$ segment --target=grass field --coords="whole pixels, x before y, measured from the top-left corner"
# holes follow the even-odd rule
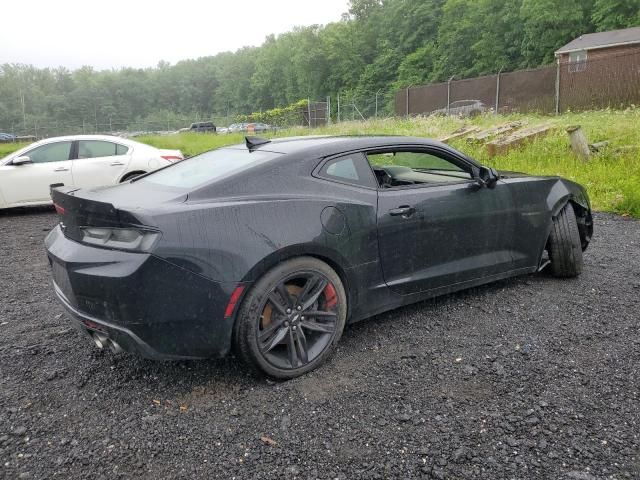
[[[499,169],[546,175],[560,175],[583,184],[588,190],[595,209],[640,217],[640,108],[621,111],[602,111],[582,113],[569,113],[558,117],[513,115],[484,115],[471,120],[443,117],[373,120],[361,122],[346,122],[317,129],[297,128],[278,132],[276,136],[310,135],[337,135],[380,134],[407,135],[436,138],[442,137],[465,124],[473,124],[484,128],[515,120],[524,120],[530,126],[551,121],[556,127],[552,133],[505,155],[489,159],[484,145],[470,145],[463,139],[453,141],[452,145],[481,162]],[[187,157],[222,146],[243,142],[243,134],[215,135],[183,133],[174,135],[141,137],[136,140],[163,148],[180,149]],[[575,157],[570,149],[565,127],[576,124],[581,125],[591,143],[607,140],[611,143],[586,164]],[[0,144],[0,157],[20,146],[13,144]]]
[[[299,128],[278,132],[277,136],[310,135],[361,135],[380,134],[407,135],[436,138],[442,137],[465,124],[473,124],[484,128],[516,120],[526,121],[529,126],[552,121],[556,128],[548,135],[505,155],[489,159],[484,145],[470,145],[463,139],[453,141],[452,145],[479,161],[503,170],[510,170],[543,175],[559,175],[581,183],[587,188],[595,209],[640,217],[640,108],[623,111],[612,110],[581,113],[569,113],[558,117],[513,115],[484,115],[471,120],[443,117],[371,120],[362,122],[345,122],[318,129]],[[172,136],[145,137],[138,140],[163,148],[179,148],[188,156],[213,148],[243,142],[243,135],[203,135],[186,133]],[[601,152],[594,155],[587,164],[574,156],[570,148],[565,128],[576,124],[581,125],[591,143],[607,140],[611,143]]]

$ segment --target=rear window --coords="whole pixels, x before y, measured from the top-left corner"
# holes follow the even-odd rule
[[[278,153],[259,151],[250,152],[244,149],[235,149],[225,148],[207,152],[202,154],[174,164],[167,168],[158,171],[146,176],[139,181],[147,182],[171,187],[186,188],[193,188],[249,169],[282,155]]]

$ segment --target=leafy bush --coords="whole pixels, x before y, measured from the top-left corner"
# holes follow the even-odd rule
[[[288,127],[300,125],[304,124],[304,113],[308,106],[308,100],[301,100],[297,102],[282,108],[276,108],[260,112],[255,112],[249,115],[240,115],[236,116],[236,122],[240,123],[247,122],[257,122],[280,127]]]

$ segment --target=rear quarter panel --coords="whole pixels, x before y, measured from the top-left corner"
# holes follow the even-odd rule
[[[182,207],[180,214],[154,215],[154,219],[164,236],[155,251],[157,255],[216,281],[254,281],[270,268],[284,259],[300,255],[313,255],[326,259],[344,273],[359,265],[377,261],[377,239],[375,226],[377,195],[374,190],[365,190],[309,177],[297,182],[297,193],[242,196],[220,200],[186,202]]]

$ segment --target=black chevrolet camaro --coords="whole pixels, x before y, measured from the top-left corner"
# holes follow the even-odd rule
[[[61,222],[45,239],[56,294],[80,330],[91,335],[98,346],[137,353],[151,359],[203,358],[224,355],[233,350],[250,365],[275,378],[293,378],[318,366],[330,355],[347,324],[409,303],[548,267],[557,277],[576,277],[582,270],[582,253],[590,241],[593,227],[589,200],[584,188],[563,178],[534,176],[492,170],[444,144],[420,138],[398,137],[312,137],[269,140],[248,137],[245,143],[208,152],[120,185],[90,190],[56,187],[51,194]]]

